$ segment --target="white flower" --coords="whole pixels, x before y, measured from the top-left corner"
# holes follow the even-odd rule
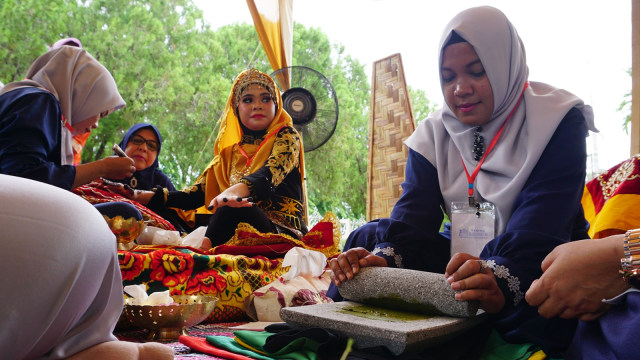
[[[381,253],[387,256],[395,258],[394,259],[395,263],[398,268],[403,268],[402,260],[402,256],[395,253],[394,249],[392,247],[388,247],[382,248],[376,247],[372,252],[372,254],[377,255],[375,254]]]
[[[495,260],[487,260],[486,262],[488,268],[492,269],[496,278],[506,279],[508,286],[509,290],[514,293],[514,298],[513,300],[514,306],[517,305],[523,299],[524,295],[520,288],[520,282],[518,277],[511,276],[508,268],[502,265],[497,265]]]

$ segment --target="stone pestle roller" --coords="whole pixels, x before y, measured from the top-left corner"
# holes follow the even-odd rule
[[[343,282],[338,288],[341,295],[346,299],[356,302],[378,307],[428,315],[441,315],[457,317],[472,317],[478,313],[479,303],[475,301],[461,301],[455,299],[455,292],[442,274],[406,269],[383,267],[367,267],[361,269],[353,279]]]

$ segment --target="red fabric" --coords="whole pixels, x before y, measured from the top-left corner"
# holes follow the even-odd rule
[[[99,179],[88,184],[73,189],[73,192],[87,200],[92,204],[121,201],[134,205],[141,213],[145,222],[149,225],[168,230],[175,230],[174,226],[166,220],[146,207],[135,201],[129,199],[123,196],[109,191]]]
[[[118,252],[132,252],[134,251],[140,253],[150,253],[157,250],[174,249],[185,249],[190,251],[196,253],[204,255],[213,255],[208,251],[202,251],[204,250],[194,248],[190,246],[164,245],[137,245],[132,248],[128,250],[118,250]]]
[[[320,221],[303,237],[302,241],[307,245],[312,248],[316,248],[321,249],[328,248],[334,246],[334,224],[329,221]]]
[[[226,245],[220,245],[212,249],[212,254],[244,255],[250,257],[261,255],[270,258],[283,258],[287,251],[294,247],[294,245],[287,243],[275,243],[277,244],[265,245],[246,246]]]
[[[179,342],[198,352],[221,357],[225,359],[240,360],[254,360],[253,358],[238,354],[233,353],[223,349],[218,348],[214,346],[207,342],[205,338],[200,337],[196,337],[185,335],[181,335],[179,338]]]
[[[630,194],[640,194],[640,156],[635,156],[614,166],[604,173],[593,179],[586,184],[586,188],[589,192],[591,196],[596,215],[601,211],[605,203],[611,198],[617,195]]]
[[[327,214],[328,221],[322,221],[317,223],[303,238],[299,240],[285,234],[273,233],[263,233],[258,231],[248,224],[244,223],[239,224],[234,237],[227,242],[224,251],[267,251],[259,254],[265,256],[273,253],[274,245],[283,246],[287,244],[321,252],[329,258],[339,253],[339,238],[334,236],[339,229],[339,223],[337,219],[334,215]],[[285,248],[277,248],[278,251]]]

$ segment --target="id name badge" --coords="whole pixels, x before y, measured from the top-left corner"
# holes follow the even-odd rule
[[[470,206],[468,202],[451,202],[451,255],[459,252],[463,252],[475,256],[479,256],[485,245],[495,237],[495,213],[494,204],[487,202],[478,203],[474,206]]]

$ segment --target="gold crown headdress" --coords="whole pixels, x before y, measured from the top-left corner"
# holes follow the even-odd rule
[[[266,74],[256,69],[249,69],[239,75],[239,77],[233,90],[234,95],[233,100],[233,110],[237,109],[242,92],[250,85],[256,84],[265,88],[269,93],[277,108],[279,104],[275,95],[275,86],[273,80]]]

